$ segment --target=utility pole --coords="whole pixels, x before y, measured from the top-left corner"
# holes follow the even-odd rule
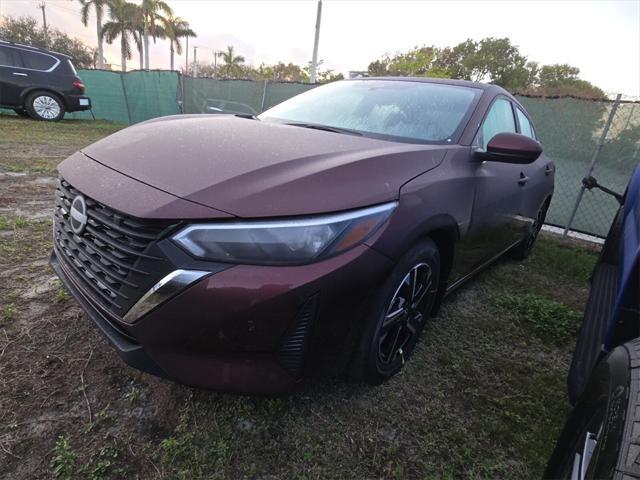
[[[197,46],[192,47],[194,51],[193,56],[194,57],[193,64],[193,77],[197,77],[197,66],[198,68],[197,61]]]
[[[213,51],[213,55],[214,63],[213,68],[214,66],[213,77],[215,80],[217,77],[217,53],[214,49]]]
[[[317,13],[315,31],[315,35],[313,53],[311,68],[310,81],[312,84],[316,83],[317,73],[318,49],[320,30],[321,20],[322,4],[322,0],[318,0],[317,9]]]
[[[38,4],[38,8],[42,9],[43,24],[45,39],[45,43],[48,49],[49,45],[48,28],[46,16],[46,4],[44,0],[43,0]]]
[[[184,73],[188,75],[189,71],[189,53],[188,55],[189,49],[189,37],[187,34],[186,39],[186,47],[185,52],[186,56],[185,63],[185,68]]]

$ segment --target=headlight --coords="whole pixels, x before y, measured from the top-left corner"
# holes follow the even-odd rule
[[[366,240],[387,220],[397,203],[393,202],[376,206],[343,213],[285,220],[198,224],[187,226],[172,237],[175,242],[197,258],[215,261],[249,264],[301,264],[313,262],[344,251]]]

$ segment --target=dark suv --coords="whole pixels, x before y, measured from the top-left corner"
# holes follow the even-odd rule
[[[85,87],[68,56],[38,48],[7,42],[0,40],[0,107],[13,109],[18,115],[31,117],[36,120],[57,121],[64,117],[64,113],[91,109],[91,99],[84,95]]]

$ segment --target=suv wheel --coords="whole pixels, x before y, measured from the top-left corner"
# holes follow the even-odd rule
[[[420,333],[424,327],[436,300],[439,282],[440,266],[440,259],[437,247],[433,241],[425,240],[416,245],[402,257],[383,286],[373,305],[372,311],[365,325],[363,334],[352,365],[352,377],[356,380],[375,385],[383,382],[397,373],[411,356]]]
[[[558,440],[554,451],[545,471],[544,478],[553,479],[568,479],[603,478],[619,480],[637,478],[637,459],[640,449],[637,433],[637,427],[640,423],[640,339],[636,339],[616,348],[595,367],[586,390],[571,413]]]
[[[58,96],[49,92],[34,92],[27,99],[25,107],[30,116],[35,120],[50,121],[58,121],[62,119],[65,113],[64,105]]]

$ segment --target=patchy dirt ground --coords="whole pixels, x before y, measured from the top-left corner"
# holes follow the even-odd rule
[[[123,364],[73,300],[68,297],[46,263],[51,246],[50,220],[56,164],[73,151],[121,127],[103,122],[70,121],[52,125],[0,114],[0,479],[106,478],[526,478],[540,477],[566,413],[565,380],[573,338],[587,294],[587,279],[596,257],[593,251],[545,237],[527,262],[502,261],[447,301],[440,315],[428,325],[414,357],[402,374],[377,389],[354,385],[340,379],[311,381],[289,396],[273,398],[227,395],[187,388],[134,371]]]

